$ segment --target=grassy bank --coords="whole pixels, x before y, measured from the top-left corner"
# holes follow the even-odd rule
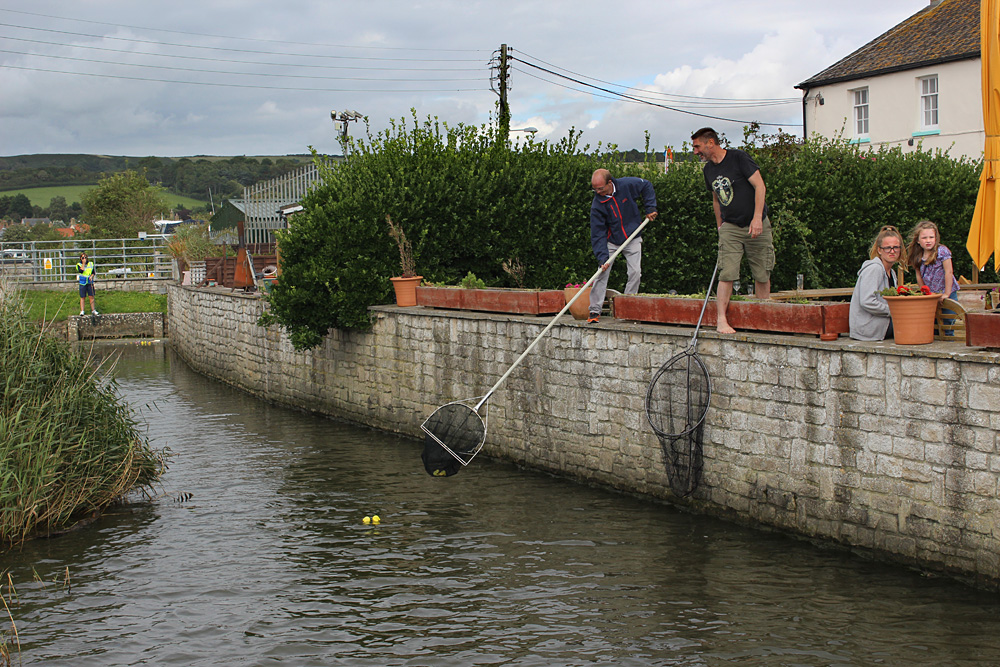
[[[64,321],[70,316],[80,314],[78,291],[74,289],[65,291],[57,290],[48,291],[34,290],[26,290],[22,292],[25,312],[29,320],[36,321],[57,322]],[[95,300],[97,310],[102,313],[126,313],[167,312],[167,295],[141,292],[104,291],[97,290]],[[90,307],[89,298],[85,301],[86,310],[89,314]]]
[[[86,356],[73,352],[67,344],[40,333],[37,325],[28,316],[18,291],[5,284],[0,292],[0,382],[4,383],[0,400],[0,550],[36,534],[62,530],[94,512],[99,512],[132,490],[148,490],[164,469],[163,454],[152,450],[138,423],[134,421],[131,408],[120,399],[115,382],[107,367],[96,368]]]
[[[32,205],[45,208],[49,206],[53,197],[62,196],[68,204],[82,201],[82,196],[84,192],[96,186],[95,184],[84,185],[48,186],[40,187],[24,188],[0,191],[0,196],[13,196],[19,194],[23,194],[28,197]],[[181,205],[192,210],[206,206],[206,202],[201,200],[177,194],[168,190],[164,192],[164,197],[170,206]]]

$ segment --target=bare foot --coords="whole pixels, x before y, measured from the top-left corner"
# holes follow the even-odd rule
[[[717,332],[723,334],[732,334],[736,332],[734,328],[730,326],[727,322],[720,322],[717,326]]]

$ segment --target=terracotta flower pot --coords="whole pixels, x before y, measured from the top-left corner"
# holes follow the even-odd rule
[[[940,295],[936,294],[916,296],[883,296],[889,307],[892,321],[894,340],[896,344],[928,344],[934,341],[934,319]]]
[[[422,276],[414,276],[412,277],[394,277],[390,278],[394,287],[396,298],[396,304],[399,306],[408,307],[417,305],[416,294],[416,288],[422,280]]]
[[[583,294],[574,302],[570,308],[570,312],[576,320],[587,320],[589,315],[590,287],[587,287]],[[568,287],[563,290],[566,303],[569,303],[580,290],[580,288]]]

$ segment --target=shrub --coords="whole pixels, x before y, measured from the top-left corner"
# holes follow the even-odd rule
[[[410,124],[403,118],[381,133],[349,144],[343,164],[321,166],[322,182],[303,202],[305,209],[290,230],[280,234],[283,273],[271,296],[271,309],[261,322],[282,324],[299,350],[319,344],[329,329],[370,327],[369,305],[392,302],[389,278],[397,273],[399,250],[385,228],[386,215],[405,228],[424,281],[454,285],[472,270],[486,286],[551,288],[588,279],[597,268],[589,240],[590,178],[594,169],[605,166],[616,176],[638,175],[651,180],[657,193],[659,217],[643,231],[643,291],[692,293],[706,288],[717,253],[717,235],[711,197],[704,183],[700,162],[682,151],[666,174],[652,162],[627,165],[613,148],[581,146],[576,131],[559,141],[510,144],[490,127],[450,126],[433,118],[419,122],[414,111]],[[904,153],[899,149],[864,150],[840,138],[797,141],[787,135],[766,136],[749,127],[743,147],[757,159],[766,185],[777,258],[772,289],[792,289],[800,272],[809,288],[850,286],[878,228],[891,222],[904,231],[923,217],[938,222],[944,243],[960,256],[978,190],[979,162],[952,159],[943,153]],[[625,283],[625,262],[615,262],[611,283]],[[956,259],[956,274],[971,270],[964,265]],[[740,279],[751,281],[747,267]]]

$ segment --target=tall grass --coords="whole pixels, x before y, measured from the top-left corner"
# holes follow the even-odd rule
[[[132,416],[131,408],[121,400],[109,367],[95,367],[87,357],[72,351],[67,344],[40,332],[40,328],[27,317],[21,292],[0,282],[0,475],[0,546],[9,546],[35,534],[62,530],[88,514],[100,511],[132,490],[148,490],[164,469],[163,454],[152,450]]]

